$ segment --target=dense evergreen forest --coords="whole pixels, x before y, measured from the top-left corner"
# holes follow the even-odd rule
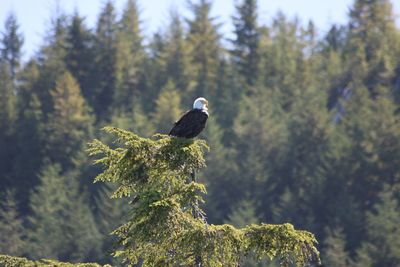
[[[144,36],[137,0],[127,0],[124,10],[116,10],[112,1],[104,2],[94,29],[88,27],[82,14],[54,13],[40,50],[25,63],[21,59],[24,39],[15,14],[10,13],[0,32],[0,253],[28,257],[32,259],[49,258],[65,261],[92,261],[102,263],[113,263],[110,253],[116,244],[111,231],[120,225],[127,213],[126,202],[108,199],[113,185],[92,183],[93,179],[100,170],[86,152],[87,142],[96,137],[105,142],[112,142],[99,129],[106,125],[123,128],[148,137],[158,133],[167,133],[176,119],[191,106],[195,97],[204,96],[209,100],[210,117],[206,129],[200,136],[212,147],[206,158],[207,168],[198,177],[206,184],[208,193],[205,206],[210,223],[230,223],[236,226],[243,226],[253,223],[292,223],[297,228],[315,233],[318,240],[323,266],[334,267],[400,266],[400,30],[396,25],[391,2],[387,0],[355,0],[350,9],[347,25],[332,25],[325,35],[319,34],[312,21],[305,24],[280,12],[268,22],[258,20],[257,0],[237,0],[232,20],[234,32],[230,40],[221,34],[219,20],[209,15],[213,2],[206,0],[192,0],[189,5],[192,15],[188,18],[171,11],[169,23],[152,36]],[[274,262],[257,265],[249,260],[246,266],[274,266]]]

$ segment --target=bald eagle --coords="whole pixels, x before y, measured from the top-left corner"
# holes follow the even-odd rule
[[[207,106],[208,102],[205,98],[201,97],[195,100],[193,105],[193,109],[187,111],[183,115],[179,120],[175,122],[173,127],[168,135],[173,136],[187,138],[192,138],[196,136],[204,129],[209,115]]]

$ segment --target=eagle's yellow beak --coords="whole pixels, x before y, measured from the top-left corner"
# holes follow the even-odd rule
[[[204,100],[203,103],[207,108],[208,105],[208,101],[206,100]]]

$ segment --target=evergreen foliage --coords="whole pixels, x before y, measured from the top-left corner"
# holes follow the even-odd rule
[[[12,78],[5,63],[0,61],[0,103],[1,107],[0,114],[0,129],[3,134],[9,135],[13,132],[11,127],[15,124],[17,114],[16,101],[17,100],[13,90]]]
[[[240,4],[236,5],[237,15],[233,17],[233,23],[235,27],[234,31],[236,38],[233,42],[235,48],[233,51],[234,61],[238,66],[242,75],[244,76],[247,84],[251,86],[255,85],[257,81],[259,73],[259,62],[260,58],[259,52],[260,32],[258,28],[257,15],[257,0],[244,0]]]
[[[29,221],[32,228],[28,236],[30,244],[29,255],[36,259],[47,257],[59,260],[83,261],[90,258],[97,259],[100,248],[98,228],[87,204],[85,194],[80,194],[78,181],[71,175],[61,173],[61,166],[58,164],[45,166],[40,175],[40,185],[32,195],[30,201],[33,214],[29,217]]]
[[[117,79],[116,74],[116,49],[117,30],[118,28],[116,18],[116,11],[114,5],[111,1],[107,1],[104,6],[99,16],[97,25],[94,50],[96,54],[95,63],[96,63],[94,73],[95,77],[94,86],[95,91],[92,91],[93,99],[93,108],[100,118],[104,119],[106,115],[108,115],[110,111],[110,106],[112,103],[113,95],[115,91]]]
[[[160,93],[158,98],[156,101],[156,110],[154,116],[154,123],[156,127],[156,132],[161,133],[167,134],[171,127],[171,122],[177,121],[182,114],[180,107],[181,101],[180,95],[176,89],[174,84],[172,81],[168,81],[168,82],[165,86]]]
[[[349,266],[349,256],[346,252],[345,243],[345,238],[341,229],[335,229],[329,232],[327,237],[324,243],[325,247],[325,255],[322,256],[324,260],[324,266],[330,267],[331,266],[342,267]]]
[[[16,132],[15,122],[17,121],[17,99],[14,93],[13,88],[12,78],[7,66],[4,62],[0,60],[0,131],[0,147],[5,148],[10,143],[14,143],[16,140],[15,136]],[[0,170],[5,183],[8,188],[12,183],[12,166],[13,164],[12,159],[15,157],[16,149],[12,147],[8,149],[0,149]]]
[[[354,0],[349,10],[348,22],[321,29],[313,23],[279,12],[266,21],[255,0],[228,1],[233,7],[232,32],[222,34],[218,17],[212,17],[212,2],[207,0],[189,0],[187,12],[170,11],[170,16],[153,36],[149,36],[140,9],[141,0],[127,0],[120,10],[110,1],[105,1],[93,25],[78,11],[67,15],[59,5],[52,13],[42,42],[32,57],[21,57],[24,38],[15,13],[9,13],[0,30],[0,224],[1,252],[32,257],[58,258],[72,262],[81,260],[122,265],[121,260],[131,256],[112,258],[117,237],[109,233],[126,223],[134,230],[146,224],[129,224],[155,217],[154,224],[163,218],[144,212],[164,210],[163,216],[175,215],[183,220],[164,221],[153,229],[142,228],[152,234],[146,239],[138,232],[118,230],[123,255],[125,240],[128,254],[138,244],[144,245],[132,256],[155,255],[152,260],[172,260],[175,256],[184,262],[202,259],[223,262],[219,255],[235,255],[224,260],[241,260],[241,266],[276,266],[279,259],[257,261],[260,251],[246,253],[254,243],[244,234],[261,228],[293,233],[287,223],[314,233],[319,241],[323,264],[327,266],[399,266],[399,249],[400,131],[399,117],[400,89],[400,32],[390,0]],[[113,137],[95,130],[109,124],[148,138],[156,133],[168,133],[174,122],[201,95],[210,101],[208,125],[199,137],[206,140],[212,149],[204,156],[208,166],[202,169],[194,154],[203,141],[180,141],[157,135],[151,139],[135,138],[116,150]],[[93,166],[85,150],[87,141],[96,135],[117,157],[132,149],[130,144],[139,144],[134,159],[146,163],[141,167],[142,175],[112,182],[92,184],[92,178],[102,171],[100,165]],[[122,183],[128,187],[138,177],[142,178],[140,186],[151,185],[144,199],[134,199],[135,193],[121,199],[108,198]],[[199,183],[190,183],[190,170],[173,168],[187,161],[177,155],[191,155],[186,166],[196,167]],[[11,265],[21,261],[34,266],[57,264],[50,261],[34,262],[2,256]],[[207,214],[208,225],[190,212],[197,202]],[[177,158],[148,158],[161,149],[170,157],[172,152]],[[160,238],[160,251],[148,246],[151,237]],[[111,168],[129,164],[128,170],[140,167],[124,159]],[[188,235],[198,241],[178,249]],[[229,245],[221,251],[215,249],[217,240]],[[175,226],[181,231],[174,235],[166,235]],[[174,190],[183,190],[184,194],[165,195]],[[250,225],[259,221],[270,223],[262,226]],[[242,229],[216,224],[231,223]],[[142,154],[145,143],[151,154]],[[164,170],[152,170],[153,163]],[[201,194],[205,184],[208,194]],[[285,224],[275,228],[270,224]],[[229,254],[236,249],[241,253]]]
[[[218,32],[219,25],[215,23],[215,18],[210,17],[211,7],[211,2],[207,0],[200,0],[198,3],[190,2],[190,7],[193,13],[194,17],[192,20],[188,21],[189,27],[188,41],[191,48],[191,61],[195,69],[196,88],[192,99],[200,95],[206,95],[212,98],[217,94],[217,76],[216,76],[219,64],[220,57],[219,56],[221,48],[220,45],[220,36]]]
[[[116,47],[116,86],[113,97],[113,105],[119,109],[125,110],[129,109],[134,97],[140,96],[141,92],[140,84],[142,77],[141,66],[145,57],[144,49],[142,43],[143,38],[141,34],[140,27],[139,12],[136,0],[128,0],[121,19],[117,36]]]
[[[83,263],[75,264],[63,262],[59,262],[54,260],[49,260],[43,259],[39,261],[32,261],[25,258],[19,257],[13,257],[6,255],[1,255],[0,253],[0,266],[3,267],[102,267],[100,266],[107,267],[112,267],[109,265],[101,265],[94,263]]]
[[[166,71],[169,79],[173,81],[182,96],[182,103],[190,103],[194,94],[193,91],[196,83],[194,79],[193,67],[191,63],[190,53],[192,49],[185,37],[185,30],[180,15],[175,11],[171,11],[170,18],[170,24],[166,35],[167,38],[165,50],[166,58]]]
[[[66,72],[57,80],[55,88],[51,91],[52,101],[54,104],[53,111],[48,115],[47,130],[52,133],[48,141],[48,148],[47,153],[51,160],[61,163],[66,167],[76,152],[82,147],[84,138],[89,138],[91,133],[92,117],[90,116],[89,109],[81,93],[79,86],[76,81],[70,73]]]
[[[15,200],[15,195],[12,191],[7,191],[5,195],[1,197],[0,216],[0,252],[6,254],[18,256],[23,254],[24,248],[26,250],[24,236],[25,238],[25,233],[20,215],[18,213],[17,206]]]
[[[159,135],[152,139],[145,139],[122,129],[107,127],[106,131],[115,134],[122,147],[112,148],[97,140],[91,142],[89,152],[100,157],[96,162],[105,166],[105,170],[96,177],[96,181],[111,182],[118,185],[112,197],[119,198],[130,197],[132,207],[130,220],[113,232],[119,236],[123,249],[114,255],[123,257],[128,264],[136,264],[140,262],[146,266],[194,265],[200,259],[205,266],[234,266],[239,264],[244,256],[251,251],[258,258],[265,256],[272,258],[278,257],[284,265],[292,261],[298,266],[302,266],[319,255],[314,245],[316,241],[313,235],[307,232],[295,230],[291,224],[277,225],[250,225],[241,229],[237,229],[230,225],[209,225],[204,221],[203,212],[197,204],[203,201],[202,195],[206,192],[204,185],[187,179],[206,165],[202,154],[207,147],[204,141],[194,141]]]
[[[66,45],[67,54],[65,60],[66,66],[68,70],[79,84],[83,95],[88,103],[93,107],[94,103],[92,87],[93,85],[91,79],[93,79],[92,74],[94,68],[93,63],[95,57],[93,49],[94,45],[94,37],[92,32],[87,27],[85,23],[85,17],[80,16],[77,12],[73,14],[70,24],[67,28]]]
[[[21,66],[21,49],[24,41],[22,36],[18,29],[19,27],[15,13],[9,13],[5,22],[5,31],[2,35],[0,40],[1,44],[1,59],[7,63],[9,72],[14,83],[16,80],[16,76]]]

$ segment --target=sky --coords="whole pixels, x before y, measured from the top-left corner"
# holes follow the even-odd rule
[[[25,39],[23,50],[23,58],[26,59],[33,55],[39,48],[46,33],[49,28],[49,22],[56,9],[56,2],[67,14],[71,14],[74,10],[78,10],[80,14],[85,16],[88,27],[95,27],[98,15],[106,0],[0,0],[0,31],[4,30],[4,22],[6,17],[10,11],[14,12],[17,16],[20,27]],[[303,23],[313,20],[320,34],[324,34],[333,23],[343,24],[347,21],[348,11],[354,0],[258,0],[259,10],[259,23],[268,25],[273,17],[279,10],[291,17],[298,16]],[[172,9],[178,9],[185,17],[190,17],[187,6],[187,0],[138,0],[139,6],[141,11],[142,27],[146,36],[150,36],[168,22],[168,12]],[[218,22],[222,23],[221,32],[225,37],[229,37],[232,31],[231,17],[234,13],[234,3],[239,0],[213,0],[212,16],[217,17]],[[397,17],[397,23],[400,27],[400,1],[396,0],[392,0]],[[118,10],[120,13],[126,2],[126,0],[114,0]]]

